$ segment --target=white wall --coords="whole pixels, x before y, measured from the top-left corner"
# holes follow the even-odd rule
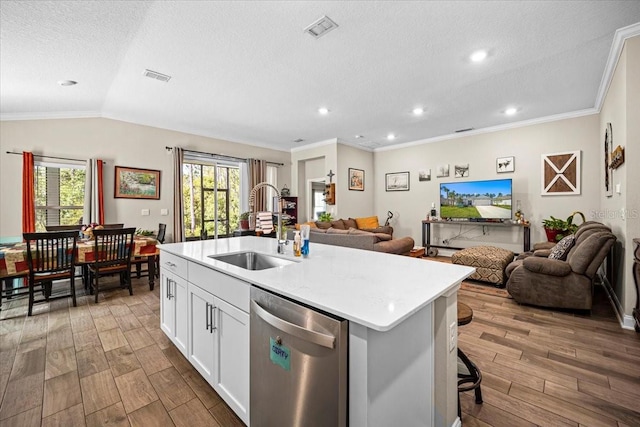
[[[337,158],[338,163],[337,169],[343,179],[339,181],[336,187],[336,199],[339,204],[340,212],[340,218],[359,217],[365,217],[373,215],[374,198],[375,190],[373,185],[374,181],[373,152],[363,150],[350,146],[338,143],[337,146],[338,153]],[[349,190],[348,168],[352,168],[364,170],[364,191],[359,191]],[[386,214],[378,219],[383,222],[386,217]]]
[[[606,197],[603,189],[601,199],[601,214],[604,222],[611,226],[618,239],[620,250],[617,262],[617,280],[612,284],[624,315],[627,326],[631,327],[631,315],[637,295],[632,272],[633,264],[633,238],[640,238],[640,191],[637,186],[640,181],[640,170],[637,166],[640,162],[640,78],[640,36],[626,41],[617,65],[600,114],[600,135],[603,142],[607,123],[611,123],[613,132],[613,149],[619,145],[625,148],[625,163],[613,171],[613,181],[614,187],[619,184],[621,188],[621,195],[614,192],[612,197]],[[604,163],[604,152],[600,157]]]
[[[431,208],[431,203],[435,202],[439,215],[439,187],[440,183],[511,178],[513,182],[513,203],[520,199],[524,216],[532,222],[531,239],[532,243],[546,240],[541,223],[542,219],[551,216],[565,218],[575,211],[581,211],[589,218],[600,208],[600,177],[601,165],[598,114],[550,122],[396,149],[375,152],[374,159],[375,181],[375,210],[379,215],[389,210],[394,212],[394,236],[412,236],[417,244],[421,244],[421,223]],[[541,154],[582,150],[581,194],[569,196],[541,196]],[[480,242],[495,243],[518,252],[522,251],[522,231],[492,227],[478,226],[459,238],[450,242],[451,246],[463,247],[476,245]],[[385,173],[410,171],[410,191],[385,192]],[[453,226],[434,226],[435,237],[432,241],[440,241],[470,229]],[[515,156],[515,173],[496,173],[496,157]],[[454,178],[454,164],[468,164],[470,174],[468,178]],[[446,178],[436,178],[437,165],[450,164],[450,176]],[[418,182],[419,169],[431,169],[432,175],[431,181]]]
[[[21,219],[21,185],[22,159],[20,155],[6,154],[7,151],[30,151],[35,154],[82,159],[99,158],[108,162],[104,171],[105,193],[105,221],[110,222],[122,222],[129,226],[155,230],[160,222],[168,224],[168,240],[171,241],[173,223],[172,156],[167,154],[165,146],[178,146],[188,149],[245,158],[258,158],[285,164],[278,171],[278,183],[290,185],[290,153],[252,146],[102,118],[11,121],[0,121],[0,236],[18,236],[22,234]],[[114,199],[114,165],[161,170],[161,183],[160,200]],[[162,208],[169,209],[169,216],[159,216]],[[150,209],[150,216],[141,216],[141,209]]]

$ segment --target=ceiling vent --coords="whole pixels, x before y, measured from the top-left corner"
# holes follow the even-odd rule
[[[303,30],[311,35],[316,39],[324,35],[339,26],[327,16],[323,16],[323,17],[319,19]]]
[[[297,138],[299,139],[296,139],[292,142],[298,143],[302,142],[305,140],[301,138]]]
[[[455,133],[460,133],[467,132],[475,129],[472,127],[470,128],[468,128],[455,130]]]
[[[161,73],[147,69],[146,68],[144,72],[143,73],[144,76],[150,78],[164,82],[168,82],[171,78],[171,76],[165,75]]]

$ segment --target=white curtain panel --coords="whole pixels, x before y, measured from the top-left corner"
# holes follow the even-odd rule
[[[183,175],[182,168],[183,170],[184,150],[179,147],[173,147],[173,168],[174,190],[173,217],[173,242],[181,242],[185,241],[184,224],[183,211],[184,213],[184,203],[182,181]]]
[[[85,194],[83,216],[82,224],[98,223],[99,218],[98,205],[98,188],[97,159],[88,159],[86,162],[85,172],[86,170],[85,181]]]

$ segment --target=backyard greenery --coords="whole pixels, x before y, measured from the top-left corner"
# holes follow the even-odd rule
[[[465,207],[451,206],[441,206],[441,212],[440,216],[444,218],[482,218],[482,217],[476,208],[472,206]]]
[[[69,225],[80,224],[83,213],[85,182],[85,168],[48,167],[36,164],[34,172],[36,227],[36,231],[45,231],[45,225]]]

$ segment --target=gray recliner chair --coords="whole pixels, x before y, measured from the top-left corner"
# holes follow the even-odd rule
[[[590,224],[576,231],[576,242],[569,252],[565,261],[538,256],[531,256],[513,262],[507,267],[506,272],[509,277],[506,288],[516,302],[554,308],[579,309],[589,310],[592,308],[593,280],[598,269],[603,262],[615,242],[616,238],[605,225]]]

